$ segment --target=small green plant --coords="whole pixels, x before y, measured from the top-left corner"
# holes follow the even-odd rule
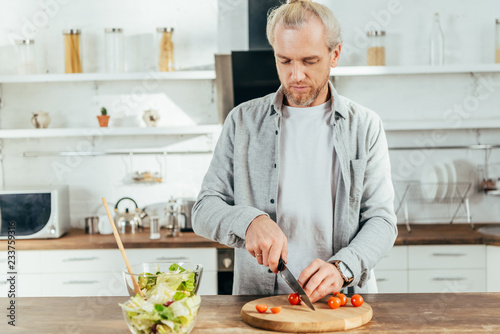
[[[101,115],[105,116],[106,114],[107,116],[107,111],[105,107],[102,107],[101,110]]]

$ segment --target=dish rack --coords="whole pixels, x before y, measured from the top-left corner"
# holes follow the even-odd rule
[[[399,202],[396,206],[396,215],[402,212],[408,232],[412,232],[409,222],[411,217],[419,221],[432,221],[448,219],[450,224],[457,218],[465,218],[468,223],[474,228],[471,218],[469,204],[468,194],[471,188],[471,182],[443,183],[422,183],[419,181],[407,181],[403,182],[394,182],[396,198]],[[438,198],[433,196],[439,187],[447,187],[452,190]],[[463,210],[463,215],[459,215],[461,210]]]

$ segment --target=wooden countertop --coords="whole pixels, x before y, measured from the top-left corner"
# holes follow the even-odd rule
[[[374,316],[369,323],[359,328],[348,331],[348,333],[435,333],[439,332],[460,333],[500,332],[500,293],[471,293],[449,294],[364,294],[364,298],[373,308]],[[16,328],[17,332],[50,333],[129,333],[118,304],[125,301],[126,297],[58,297],[54,298],[18,298],[16,305]],[[240,309],[247,302],[259,296],[202,296],[202,303],[197,321],[192,334],[239,334],[270,333],[270,331],[256,329],[243,322],[240,317]],[[4,333],[14,329],[7,325],[6,309],[9,299],[0,297],[3,319],[0,323],[0,332]]]
[[[500,246],[500,237],[488,236],[478,233],[477,229],[488,224],[476,224],[474,230],[467,224],[412,224],[412,233],[408,232],[405,225],[398,225],[399,232],[395,245],[420,245],[443,244],[483,244]],[[102,235],[98,234],[92,235],[85,234],[82,229],[72,229],[62,237],[57,239],[16,239],[16,250],[46,250],[69,249],[112,249],[117,248],[113,235]],[[198,248],[205,247],[228,248],[226,246],[199,236],[192,232],[184,232],[181,237],[169,238],[164,236],[157,240],[150,240],[148,230],[134,234],[125,234],[121,235],[124,248]],[[7,240],[0,240],[0,247],[6,249]]]
[[[60,238],[56,239],[16,239],[16,250],[47,250],[70,249],[113,249],[118,248],[115,240],[113,234],[106,235],[94,234],[85,234],[83,229],[72,229]],[[181,236],[168,238],[163,235],[161,239],[153,240],[149,239],[149,231],[147,228],[145,231],[134,234],[120,234],[125,249],[138,248],[200,248],[209,247],[226,248],[226,246],[220,244],[199,236],[192,232],[183,232]],[[0,243],[0,248],[3,243],[8,243],[3,239]],[[5,245],[4,249],[8,249]]]

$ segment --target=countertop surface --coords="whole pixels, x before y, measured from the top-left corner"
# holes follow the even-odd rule
[[[450,294],[442,293],[440,294],[364,294],[364,299],[372,306],[374,315],[369,323],[361,327],[346,332],[350,333],[479,333],[483,332],[500,333],[500,293],[470,293]],[[7,325],[6,310],[9,299],[0,298],[3,319],[0,324],[0,333],[129,333],[118,303],[124,302],[127,297],[58,297],[54,298],[17,298],[16,303],[16,328]],[[207,334],[220,333],[233,334],[270,333],[270,331],[256,329],[243,322],[240,316],[241,307],[247,302],[260,297],[258,296],[202,296],[202,303],[197,321],[192,334]]]
[[[469,224],[413,224],[411,233],[406,230],[406,225],[398,225],[399,232],[395,245],[421,245],[444,244],[483,244],[500,246],[500,237],[486,236],[476,231],[479,227],[492,224],[475,224],[474,231]],[[57,239],[16,239],[16,250],[45,250],[68,249],[110,249],[117,248],[113,235],[103,235],[97,234],[91,235],[85,234],[82,229],[71,229],[68,233]],[[206,247],[227,248],[226,246],[199,236],[192,232],[184,232],[180,237],[168,238],[163,235],[161,239],[155,240],[150,240],[147,228],[145,231],[134,234],[122,234],[121,238],[125,248],[195,248]],[[7,240],[0,240],[0,247],[6,249]]]

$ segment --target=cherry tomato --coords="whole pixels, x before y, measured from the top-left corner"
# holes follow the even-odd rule
[[[335,295],[334,293],[334,297],[339,298],[341,302],[341,306],[345,306],[347,303],[347,296],[346,298],[345,294],[340,293],[336,293]]]
[[[270,309],[273,314],[277,314],[280,313],[280,312],[282,308],[281,306],[276,306],[278,307],[273,307]]]
[[[336,309],[340,307],[341,305],[341,300],[339,298],[335,297],[330,297],[328,300],[328,306],[332,309]]]
[[[267,311],[268,307],[268,305],[263,304],[259,304],[257,305],[256,306],[256,310],[260,313],[265,313]]]
[[[299,294],[295,293],[290,293],[288,297],[288,300],[291,305],[296,305],[300,304],[301,299]]]
[[[358,294],[356,294],[351,297],[351,303],[354,307],[358,307],[362,305],[364,301],[362,296]]]

